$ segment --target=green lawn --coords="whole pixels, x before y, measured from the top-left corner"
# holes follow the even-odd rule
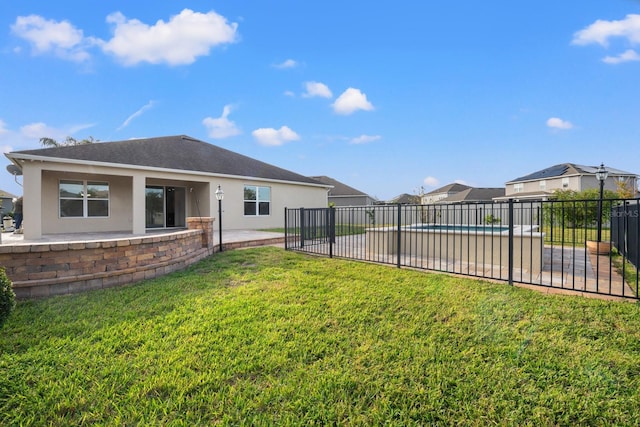
[[[552,227],[548,225],[541,226],[541,230],[545,235],[544,244],[554,244],[570,246],[575,245],[584,246],[587,240],[597,241],[597,228],[565,228],[557,226]],[[601,241],[611,241],[611,230],[607,228],[603,228],[601,231]]]
[[[218,253],[182,272],[134,286],[20,303],[0,333],[0,425],[364,425],[630,425],[640,425],[640,305],[564,296],[552,296],[500,284],[354,262],[306,256],[271,247]]]

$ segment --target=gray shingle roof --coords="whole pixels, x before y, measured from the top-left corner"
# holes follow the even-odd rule
[[[431,191],[427,193],[427,195],[444,193],[455,192],[459,192],[470,188],[472,188],[468,186],[463,184],[456,183],[452,183],[447,185]]]
[[[18,197],[14,195],[5,191],[0,189],[0,198],[10,198],[12,199]]]
[[[500,197],[505,195],[505,188],[477,188],[473,187],[454,194],[446,198],[439,201],[438,203],[470,202],[491,202],[493,198]]]
[[[108,142],[103,142],[62,147],[57,147],[13,152],[9,155],[18,155],[22,154],[35,156],[116,164],[210,173],[314,184],[321,185],[316,181],[307,177],[222,148],[184,135],[170,136]]]
[[[412,195],[407,193],[403,193],[388,201],[387,203],[392,204],[420,204],[421,202],[421,197],[417,195]]]
[[[367,194],[361,191],[349,186],[330,177],[326,176],[313,176],[309,178],[314,180],[323,184],[335,186],[329,192],[329,196],[368,196]]]
[[[573,175],[582,175],[586,174],[591,175],[595,174],[599,167],[600,166],[587,166],[570,163],[561,163],[532,173],[507,182],[509,183],[525,181],[538,180],[557,177]],[[609,172],[609,174],[617,176],[622,175],[635,176],[635,174],[606,166],[605,167]]]

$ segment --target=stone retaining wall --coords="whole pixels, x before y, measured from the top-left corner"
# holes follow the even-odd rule
[[[6,246],[0,246],[0,265],[4,266],[8,277],[13,283],[13,287],[17,298],[31,298],[74,293],[90,290],[124,285],[164,275],[184,268],[214,253],[213,240],[213,226],[214,218],[187,218],[188,230],[165,234],[93,241],[22,244]]]

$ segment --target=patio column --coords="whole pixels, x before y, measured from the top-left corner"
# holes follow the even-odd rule
[[[33,167],[23,167],[23,226],[25,239],[40,239],[42,236],[42,172],[41,168],[34,165]]]
[[[133,175],[132,180],[132,234],[145,234],[146,230],[145,212],[146,208],[145,197],[146,177],[142,175]]]

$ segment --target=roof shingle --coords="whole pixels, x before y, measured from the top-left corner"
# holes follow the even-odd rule
[[[19,151],[8,154],[18,157],[22,154],[35,156],[105,163],[201,172],[314,184],[321,184],[310,178],[222,148],[184,135],[160,137],[97,143]]]

